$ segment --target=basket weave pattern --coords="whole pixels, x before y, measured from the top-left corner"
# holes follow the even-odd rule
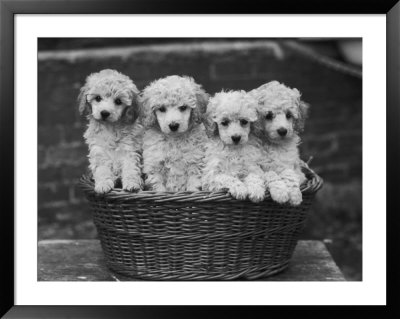
[[[277,204],[268,197],[262,203],[255,203],[233,199],[230,195],[224,192],[203,192],[159,193],[148,191],[137,193],[130,193],[116,189],[106,195],[96,195],[93,182],[86,174],[79,181],[91,205],[94,222],[97,228],[107,265],[116,272],[131,277],[153,280],[217,280],[254,279],[274,274],[286,268],[289,262],[306,219],[307,211],[317,190],[322,186],[322,180],[310,170],[308,183],[302,186],[303,200],[302,205],[295,207]]]

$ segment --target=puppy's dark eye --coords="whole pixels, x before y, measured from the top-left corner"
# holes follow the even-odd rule
[[[272,112],[268,112],[265,117],[267,120],[272,120],[273,118],[273,113]]]
[[[228,126],[229,122],[229,120],[223,120],[221,123],[221,125],[226,126]]]
[[[240,122],[241,125],[244,126],[248,124],[248,121],[244,119],[241,119]]]
[[[189,107],[185,105],[183,105],[179,107],[179,109],[182,113],[183,112]]]
[[[95,97],[95,99],[98,103],[99,102],[102,100],[102,97],[98,95],[98,96]]]
[[[114,101],[116,105],[121,105],[122,103],[121,99],[117,98],[118,99],[114,99],[116,100]]]
[[[166,108],[163,106],[158,109],[159,111],[164,113],[165,111],[166,113]]]
[[[291,112],[289,112],[286,114],[286,118],[289,119],[293,118],[293,116]]]

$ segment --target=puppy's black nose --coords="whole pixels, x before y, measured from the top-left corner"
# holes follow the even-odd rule
[[[178,130],[179,126],[179,124],[177,123],[173,123],[169,124],[169,127],[171,131],[175,131],[174,132]]]
[[[101,113],[100,113],[103,120],[107,119],[109,117],[110,113],[111,112],[105,111],[101,111]]]
[[[287,129],[285,128],[279,128],[277,131],[279,135],[283,137],[284,135],[285,137],[287,133]]]
[[[236,144],[240,142],[241,138],[241,136],[235,135],[233,136],[231,136],[232,141]]]

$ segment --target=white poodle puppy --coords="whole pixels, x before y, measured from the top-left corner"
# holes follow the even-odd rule
[[[272,81],[250,92],[258,101],[258,109],[259,119],[256,124],[256,135],[262,139],[265,155],[261,163],[262,167],[265,172],[266,183],[271,195],[272,199],[279,203],[288,203],[292,205],[299,205],[302,201],[302,194],[300,190],[300,186],[306,179],[301,169],[298,146],[300,143],[299,133],[303,131],[308,108],[308,104],[304,103],[300,98],[301,94],[297,89],[292,89],[276,81]]]
[[[95,182],[95,193],[107,193],[114,187],[117,179],[121,179],[123,189],[129,191],[140,190],[142,185],[140,164],[141,158],[140,154],[142,127],[136,122],[138,111],[137,98],[139,91],[130,78],[114,70],[106,69],[97,73],[93,73],[86,78],[86,83],[81,89],[78,99],[80,114],[86,114],[89,122],[84,137],[89,149],[89,166]]]
[[[201,187],[201,176],[204,154],[204,146],[207,139],[201,116],[205,111],[208,99],[208,94],[192,78],[173,75],[152,82],[143,90],[140,96],[141,106],[141,120],[146,129],[143,139],[143,171],[146,176],[145,181],[145,188],[156,191],[198,191]]]
[[[205,118],[205,125],[210,137],[206,147],[205,166],[203,173],[202,184],[203,190],[213,191],[224,190],[228,190],[233,197],[239,199],[244,199],[248,197],[252,202],[259,202],[264,199],[266,190],[263,176],[263,172],[259,164],[261,160],[262,152],[261,146],[257,144],[257,138],[252,134],[253,128],[253,124],[257,119],[257,100],[244,91],[232,91],[228,92],[220,92],[210,99]]]

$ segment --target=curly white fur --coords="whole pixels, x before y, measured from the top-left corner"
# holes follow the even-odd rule
[[[140,97],[141,105],[141,120],[146,129],[143,140],[143,171],[146,175],[145,187],[157,191],[198,191],[201,187],[201,174],[204,156],[204,147],[207,137],[201,119],[206,107],[209,95],[190,77],[184,77],[173,75],[154,81],[144,89]]]
[[[117,179],[121,179],[123,189],[129,191],[140,190],[142,186],[141,173],[141,157],[140,153],[141,145],[142,126],[137,123],[137,96],[139,92],[135,85],[130,78],[114,70],[107,69],[87,76],[85,85],[81,89],[78,99],[80,114],[86,114],[89,122],[84,137],[89,149],[89,166],[95,182],[95,192],[100,193],[107,193],[114,187]]]
[[[272,81],[250,92],[250,94],[258,100],[258,110],[259,118],[255,126],[256,135],[263,141],[263,148],[265,153],[261,165],[265,173],[265,179],[268,190],[269,189],[272,199],[279,203],[284,203],[288,202],[292,205],[299,205],[302,201],[302,194],[300,190],[300,186],[306,179],[301,170],[298,146],[300,142],[300,138],[298,134],[303,130],[308,107],[309,106],[300,100],[300,92],[296,89],[292,89],[276,81]]]
[[[262,152],[261,147],[256,145],[257,140],[252,134],[252,128],[253,124],[257,119],[257,114],[256,109],[257,101],[244,91],[218,92],[209,102],[205,119],[205,123],[210,139],[206,145],[205,166],[203,173],[202,184],[203,190],[214,191],[227,189],[234,198],[241,199],[249,198],[252,202],[261,202],[265,197],[265,193],[266,189],[263,177],[263,172],[258,163],[261,161]]]

